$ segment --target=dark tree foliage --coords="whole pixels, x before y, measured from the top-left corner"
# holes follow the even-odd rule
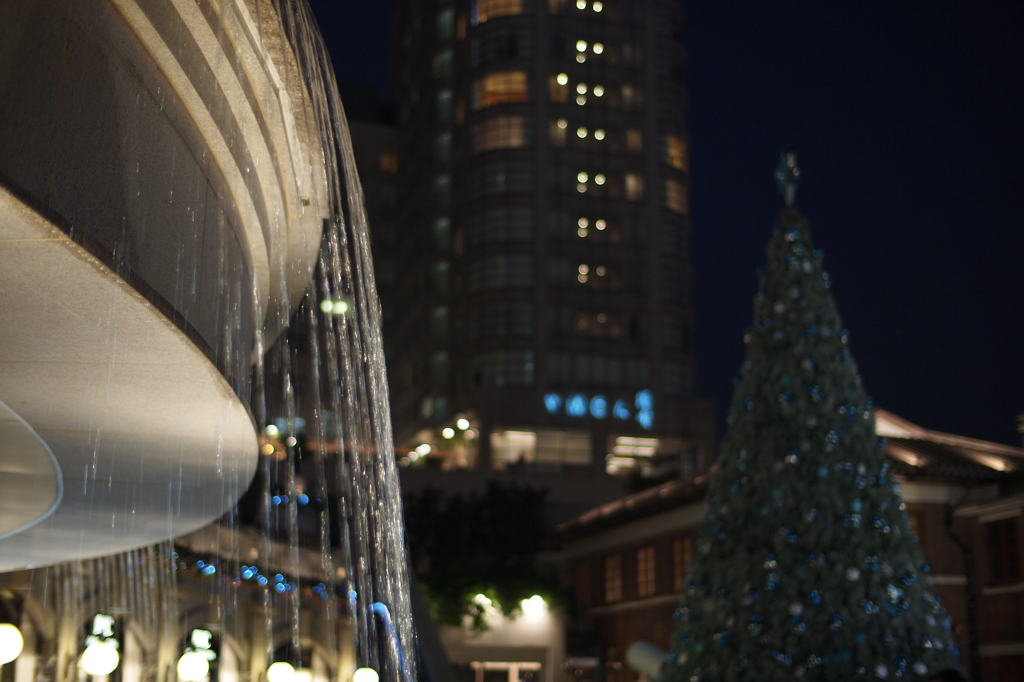
[[[812,246],[806,221],[794,210],[786,208],[770,240],[755,302],[754,321],[746,336],[747,354],[737,384],[718,463],[707,497],[708,506],[680,607],[665,682],[740,680],[928,680],[944,670],[960,668],[948,617],[941,607],[875,430],[870,404],[848,349],[848,333],[842,328],[819,252]]]
[[[477,629],[487,629],[483,610],[475,598],[482,593],[507,615],[518,616],[521,601],[538,594],[553,604],[559,603],[559,583],[556,570],[537,561],[545,531],[545,491],[491,481],[484,494],[447,495],[434,488],[408,494],[405,505],[407,541],[412,566],[439,622],[458,626],[468,614]]]

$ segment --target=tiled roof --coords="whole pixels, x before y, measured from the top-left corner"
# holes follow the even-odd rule
[[[999,482],[1014,477],[1024,477],[1024,449],[1016,447],[925,429],[882,409],[875,409],[876,432],[886,438],[886,452],[895,475],[908,480],[937,482],[968,486]],[[555,527],[555,535],[562,540],[588,534],[640,518],[702,500],[712,473],[693,480],[672,480],[594,508]]]

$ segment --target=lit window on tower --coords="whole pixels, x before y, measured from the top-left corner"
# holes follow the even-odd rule
[[[627,173],[625,177],[625,189],[626,199],[632,201],[639,201],[643,199],[643,179],[641,175],[636,173]]]
[[[476,0],[472,6],[472,24],[476,25],[501,16],[512,16],[521,14],[523,10],[523,0]]]
[[[567,132],[568,122],[564,117],[551,122],[549,134],[550,134],[550,143],[555,146],[566,146]]]
[[[688,213],[688,199],[685,187],[683,183],[675,179],[670,178],[665,180],[665,203],[668,208],[673,211],[682,214]]]
[[[481,152],[491,150],[520,148],[526,145],[524,117],[520,116],[504,116],[487,120],[475,125],[473,130],[474,152]]]
[[[525,71],[505,71],[490,74],[476,81],[474,91],[474,109],[480,109],[504,103],[517,103],[527,101],[528,95],[526,75]]]
[[[678,170],[684,171],[688,170],[686,143],[684,139],[678,135],[670,134],[666,136],[666,155],[665,160],[668,165]]]
[[[549,89],[551,101],[560,103],[564,103],[568,101],[569,94],[568,77],[564,72],[556,75],[552,75],[549,80]]]
[[[627,151],[631,154],[639,154],[642,150],[642,131],[638,129],[628,129],[626,136],[626,143]]]

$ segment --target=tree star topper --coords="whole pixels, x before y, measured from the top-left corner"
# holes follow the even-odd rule
[[[779,161],[774,174],[780,192],[784,197],[786,207],[792,207],[794,203],[796,190],[800,179],[800,170],[797,164],[797,158],[795,152],[787,152],[780,155]]]

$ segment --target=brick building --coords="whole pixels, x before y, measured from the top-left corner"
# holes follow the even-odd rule
[[[924,429],[881,409],[875,413],[878,434],[887,438],[886,451],[901,488],[911,526],[916,530],[931,569],[933,582],[951,618],[969,675],[986,682],[1024,680],[1024,575],[1021,565],[1022,510],[1024,506],[1024,449]],[[568,636],[569,657],[589,656],[601,666],[592,671],[580,670],[579,676],[605,678],[611,682],[634,682],[638,675],[623,665],[625,650],[635,640],[646,640],[667,649],[695,539],[706,510],[703,500],[708,476],[675,480],[593,509],[558,526],[557,534],[580,618]]]

